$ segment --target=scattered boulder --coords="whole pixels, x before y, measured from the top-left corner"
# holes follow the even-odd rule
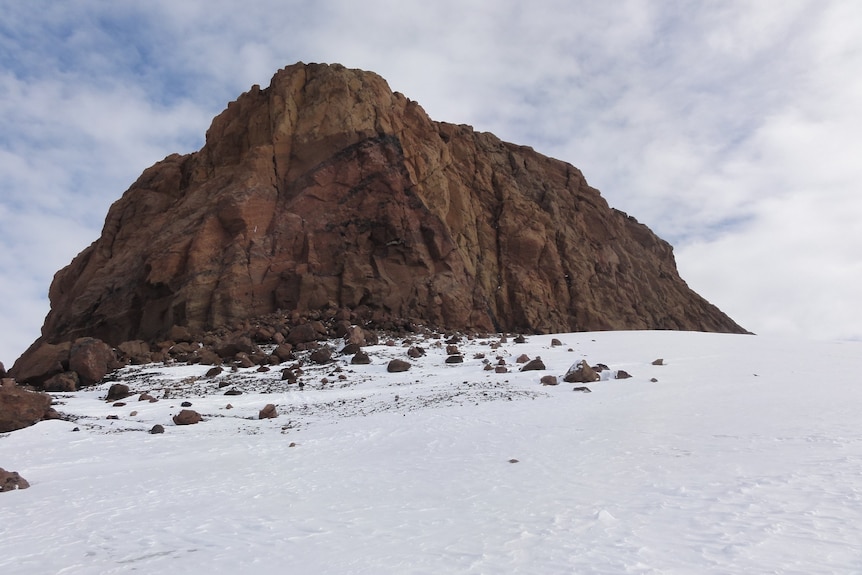
[[[259,419],[263,419],[276,418],[278,414],[275,404],[267,404],[264,408],[260,410],[259,415]]]
[[[149,433],[152,434],[162,434],[165,432],[165,428],[160,424],[155,424],[151,429]]]
[[[331,361],[332,355],[332,350],[328,347],[322,347],[315,350],[311,353],[309,358],[313,363],[320,364],[325,364]]]
[[[658,381],[656,377],[655,379],[654,377],[650,379],[650,382],[655,383],[659,382]]]
[[[236,357],[239,353],[252,354],[260,350],[252,341],[251,338],[245,335],[233,335],[221,341],[215,346],[213,351],[219,356],[224,359],[230,359]]]
[[[272,355],[278,358],[281,362],[285,362],[294,359],[293,348],[292,344],[286,343],[281,343],[273,350]]]
[[[508,368],[503,365],[497,365],[494,369],[495,373],[508,373]]]
[[[587,393],[591,393],[591,390],[587,387],[582,386],[578,386],[573,388],[573,391]]]
[[[92,385],[101,381],[107,373],[118,367],[114,353],[111,347],[100,339],[86,337],[75,340],[70,349],[69,369],[78,373],[81,386]]]
[[[105,401],[114,401],[123,399],[131,395],[128,385],[120,383],[116,383],[111,385],[108,391]]]
[[[220,366],[216,366],[211,368],[206,372],[205,377],[209,378],[213,378],[223,373],[224,369]]]
[[[51,408],[52,398],[47,394],[30,391],[19,386],[11,385],[2,385],[0,389],[0,434],[24,428],[34,424],[43,419]]]
[[[229,396],[235,396],[242,395],[243,391],[235,389],[230,389],[224,393],[224,395]]]
[[[25,489],[31,486],[24,478],[20,476],[18,472],[9,472],[0,467],[0,492],[5,492],[20,489]]]
[[[123,358],[135,365],[142,365],[152,361],[152,351],[148,343],[142,340],[132,340],[120,343],[117,348]]]
[[[463,356],[461,355],[451,355],[446,358],[445,363],[449,364],[462,363],[463,363]]]
[[[148,393],[145,392],[140,394],[138,401],[145,401],[154,402],[158,401],[157,399]]]
[[[217,366],[221,364],[223,360],[221,356],[215,352],[207,348],[199,350],[198,355],[199,363],[203,365],[210,365]]]
[[[531,360],[529,356],[525,354],[522,354],[516,358],[516,363],[525,363]]]
[[[518,335],[512,340],[517,344],[521,344],[526,343],[526,338],[522,335]]]
[[[192,405],[192,403],[188,401],[184,401],[180,403],[181,407],[191,407]]]
[[[371,362],[370,356],[364,351],[361,350],[356,352],[351,360],[351,364],[363,365],[370,364]]]
[[[58,374],[53,376],[44,382],[43,386],[43,390],[47,392],[72,392],[77,391],[80,381],[77,372],[71,371]]]
[[[536,357],[536,358],[528,362],[522,367],[520,371],[543,370],[547,369],[540,357]]]
[[[458,349],[457,345],[451,344],[450,344],[446,346],[446,351],[447,355],[460,355],[459,349]]]
[[[168,332],[168,339],[178,343],[183,342],[189,343],[194,341],[194,336],[189,328],[185,326],[173,325]]]
[[[320,340],[326,337],[326,330],[322,323],[318,321],[314,321],[299,325],[291,329],[286,337],[286,341],[294,346],[303,343],[308,343]]]
[[[16,379],[19,383],[40,386],[48,379],[54,375],[68,371],[71,342],[66,342],[54,345],[37,341],[17,360],[10,371],[10,375]]]
[[[652,363],[652,365],[659,366],[660,366],[664,365],[664,361],[663,358],[657,358],[659,359],[655,359]]]
[[[555,347],[562,346],[563,344],[559,339],[555,338],[553,338],[550,343],[551,347]]]
[[[421,357],[423,357],[426,353],[423,347],[416,346],[412,346],[408,349],[407,354],[408,356],[415,359]]]
[[[202,415],[193,410],[188,409],[184,409],[172,418],[175,425],[189,425],[199,423],[202,419]]]
[[[571,367],[569,369],[563,378],[565,382],[572,383],[586,383],[598,381],[600,378],[599,374],[591,367],[589,365],[586,360],[581,360]]]
[[[358,344],[354,343],[347,343],[341,351],[341,355],[353,355],[359,352],[361,348]]]
[[[387,367],[387,371],[392,373],[397,372],[403,372],[409,370],[411,366],[409,362],[399,359],[394,359],[389,362]]]
[[[558,385],[558,380],[556,376],[550,375],[546,375],[541,378],[540,383],[545,386],[554,386]]]
[[[619,370],[615,372],[614,377],[616,379],[627,379],[632,377],[629,373],[623,370]]]

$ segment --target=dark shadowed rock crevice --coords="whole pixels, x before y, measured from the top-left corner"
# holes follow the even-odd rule
[[[432,122],[418,104],[391,90],[379,75],[333,65],[297,64],[276,72],[268,88],[253,87],[213,120],[202,150],[185,156],[172,155],[148,169],[109,210],[101,236],[55,276],[50,291],[51,306],[40,341],[26,353],[45,355],[46,377],[63,371],[63,349],[41,347],[93,336],[114,346],[130,340],[152,342],[166,337],[175,324],[202,331],[285,310],[349,309],[369,319],[393,318],[451,329],[538,332],[620,329],[680,329],[742,333],[741,327],[690,289],[678,275],[671,247],[632,217],[611,208],[575,167],[462,125]]]

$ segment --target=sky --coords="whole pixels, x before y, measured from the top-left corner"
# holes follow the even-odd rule
[[[575,165],[613,206],[637,218],[673,245],[681,276],[693,288],[751,332],[823,339],[862,339],[862,305],[857,294],[862,279],[862,203],[862,3],[824,0],[779,2],[618,0],[454,1],[321,0],[309,1],[156,0],[120,2],[85,0],[70,2],[0,0],[0,359],[8,368],[37,336],[49,307],[47,293],[53,274],[99,236],[107,210],[147,167],[170,154],[199,150],[212,118],[255,83],[265,87],[276,70],[299,61],[338,63],[379,73],[395,90],[420,103],[433,120],[467,124]]]

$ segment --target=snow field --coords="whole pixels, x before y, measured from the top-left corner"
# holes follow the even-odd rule
[[[236,375],[244,395],[226,397],[216,382],[200,378],[207,366],[142,367],[125,375],[130,385],[170,394],[155,404],[128,398],[120,409],[102,401],[109,385],[62,396],[59,410],[79,417],[75,422],[50,421],[0,437],[0,467],[20,472],[33,487],[0,495],[0,573],[145,573],[235,573],[251,569],[259,573],[862,573],[862,432],[856,422],[861,402],[862,344],[818,343],[747,336],[673,332],[603,332],[530,336],[526,344],[507,343],[495,352],[482,340],[459,342],[465,364],[444,365],[445,353],[431,341],[417,342],[429,351],[406,373],[388,374],[388,357],[405,357],[406,347],[372,346],[373,365],[305,366],[306,390],[280,383],[280,372]],[[561,375],[580,358],[630,372],[633,378],[590,383],[593,394],[571,392],[575,383],[543,388],[538,382],[543,374]],[[543,357],[547,371],[500,374],[484,372],[475,352],[506,353],[510,368],[519,353]],[[184,399],[205,416],[203,423],[179,427],[169,422]],[[265,403],[277,404],[279,418],[261,421],[254,419]],[[162,436],[144,433],[156,422],[167,427]],[[564,346],[550,348],[551,337],[562,339]],[[650,365],[661,356],[667,365]]]

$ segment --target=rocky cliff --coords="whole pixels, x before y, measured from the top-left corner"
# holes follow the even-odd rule
[[[109,210],[101,237],[56,274],[50,289],[51,310],[43,327],[42,343],[61,343],[87,335],[115,345],[127,340],[164,338],[174,324],[196,329],[212,328],[281,310],[351,309],[354,318],[396,319],[457,329],[545,332],[616,329],[673,329],[743,332],[737,324],[686,286],[677,273],[671,246],[633,218],[611,208],[575,167],[465,126],[432,121],[418,104],[391,90],[379,75],[335,65],[297,64],[278,71],[266,90],[254,85],[214,119],[200,152],[170,156],[148,169]]]

